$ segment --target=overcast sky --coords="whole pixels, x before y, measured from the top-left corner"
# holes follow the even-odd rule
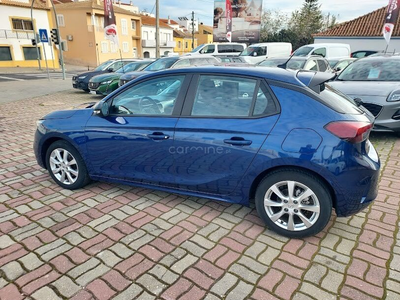
[[[173,19],[184,16],[189,17],[192,11],[195,11],[196,17],[202,22],[209,25],[212,25],[212,20],[214,4],[214,0],[159,0],[160,6],[160,16],[165,19],[169,16]],[[323,13],[328,13],[338,15],[338,21],[348,21],[388,5],[389,0],[360,0],[356,1],[346,0],[319,0]],[[264,0],[264,9],[276,9],[290,14],[293,11],[302,7],[303,0]],[[147,0],[145,5],[142,0],[137,0],[133,3],[139,6],[140,10],[146,9],[146,11],[155,13],[155,8],[153,11],[155,0]],[[130,2],[126,0],[122,0],[125,2]]]

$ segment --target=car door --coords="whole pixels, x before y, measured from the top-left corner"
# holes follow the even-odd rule
[[[173,145],[174,129],[181,111],[184,97],[191,75],[175,74],[168,76],[159,76],[141,80],[133,85],[129,86],[107,101],[110,106],[110,115],[106,117],[98,115],[93,115],[86,125],[87,149],[91,173],[96,176],[111,178],[117,178],[134,182],[155,184],[160,186],[169,185],[174,182],[174,177],[169,170],[173,164],[173,157],[170,153],[170,149]]]
[[[231,75],[221,75],[205,74],[195,76],[192,81],[191,87],[186,98],[182,114],[175,129],[175,142],[172,150],[175,160],[174,169],[177,187],[184,190],[219,195],[226,195],[232,193],[246,171],[276,122],[279,114],[279,107],[271,91],[263,81],[257,78],[238,77]]]

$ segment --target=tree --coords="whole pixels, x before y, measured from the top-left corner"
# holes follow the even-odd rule
[[[281,30],[285,28],[287,28],[289,18],[287,14],[282,12],[278,10],[266,10],[263,14],[261,20],[260,42],[261,41],[273,41],[269,38],[275,35]]]
[[[324,17],[322,13],[320,8],[321,6],[317,0],[304,0],[302,8],[293,12],[290,21],[290,25],[289,29],[293,31],[298,37],[299,44],[293,45],[295,49],[305,44],[309,44],[313,42],[312,34],[320,32],[323,27],[323,23]]]

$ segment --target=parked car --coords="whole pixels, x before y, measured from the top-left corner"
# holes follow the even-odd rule
[[[122,67],[114,73],[108,73],[97,75],[93,77],[89,80],[89,88],[91,92],[95,92],[97,94],[106,95],[117,89],[119,86],[119,78],[124,74],[135,71],[141,71],[147,66],[155,60],[146,59],[148,60],[143,60],[130,63]]]
[[[386,131],[400,133],[400,56],[393,56],[387,55],[383,56],[366,57],[356,61],[343,70],[336,80],[330,83],[331,86],[354,99],[359,98],[358,103],[360,103],[372,113],[376,117],[374,131]]]
[[[107,96],[93,107],[83,109],[52,112],[38,121],[34,142],[34,151],[39,165],[47,169],[53,180],[63,188],[72,190],[83,187],[92,179],[126,184],[247,205],[254,197],[258,213],[270,229],[289,237],[300,238],[319,233],[330,219],[333,206],[338,217],[349,216],[367,207],[376,198],[380,166],[378,155],[368,138],[374,117],[361,107],[354,106],[348,99],[325,84],[334,74],[277,69],[206,67],[167,70],[144,75]],[[332,157],[344,163],[339,174],[331,167]]]
[[[325,72],[332,72],[332,71],[327,60],[320,56],[315,55],[308,57],[299,57],[291,56],[293,57],[275,58],[269,58],[259,63],[257,66],[264,67],[280,67],[288,69],[297,70],[307,70]]]
[[[351,53],[350,45],[346,44],[334,43],[322,43],[320,44],[311,44],[303,46],[297,49],[293,54],[293,56],[300,56],[305,57],[313,55],[319,55],[329,60],[331,59],[350,58]]]
[[[338,74],[345,69],[345,68],[356,60],[356,58],[341,58],[343,59],[339,59],[329,60],[329,64],[333,71],[337,74]]]
[[[379,53],[379,51],[371,50],[358,50],[360,51],[356,51],[351,53],[351,57],[356,58],[361,58],[369,56],[374,54]]]
[[[122,66],[132,62],[137,61],[137,59],[120,59],[116,60],[110,60],[100,65],[92,71],[82,73],[78,75],[72,77],[72,85],[74,88],[81,89],[87,92],[91,91],[90,90],[88,86],[89,84],[89,80],[94,76],[105,73],[114,72],[122,67]]]
[[[208,55],[218,56],[223,55],[221,56],[230,55],[237,55],[237,56],[245,49],[247,45],[244,43],[212,43],[208,44],[204,44],[200,45],[194,49],[189,53],[186,53],[185,56],[189,56]]]
[[[208,55],[206,56],[200,56],[190,57],[186,56],[174,57],[169,57],[161,58],[149,65],[140,72],[130,72],[125,74],[120,77],[119,85],[121,86],[134,79],[147,73],[152,72],[159,71],[167,69],[172,69],[188,67],[193,66],[216,65],[222,62],[217,58],[213,56]]]
[[[248,63],[256,64],[268,58],[275,57],[287,57],[291,55],[292,51],[292,43],[275,42],[277,43],[262,43],[250,45],[239,55]]]
[[[218,56],[218,59],[223,63],[232,63],[237,64],[235,63],[242,64],[246,63],[246,62],[242,57],[238,56]]]

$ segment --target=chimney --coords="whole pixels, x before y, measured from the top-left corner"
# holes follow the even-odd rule
[[[169,15],[168,17],[168,25],[170,25],[171,24],[170,17]]]
[[[130,6],[133,6],[133,1],[130,1]]]

